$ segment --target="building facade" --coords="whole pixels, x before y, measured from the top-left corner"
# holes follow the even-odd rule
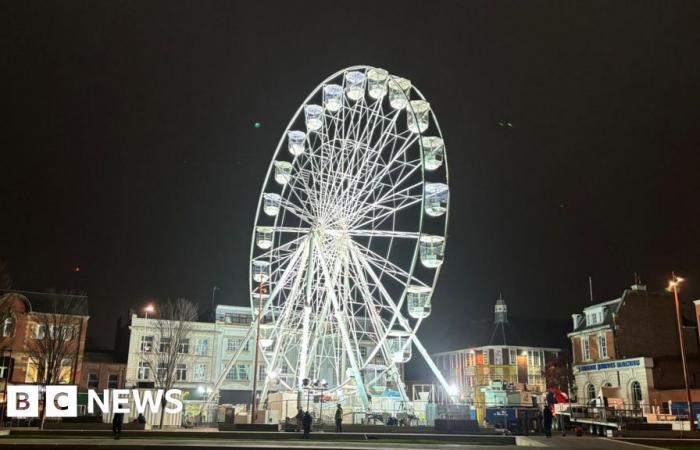
[[[668,293],[649,292],[644,285],[636,284],[625,290],[619,298],[588,306],[580,313],[573,314],[573,331],[567,335],[571,340],[577,403],[595,406],[602,406],[611,403],[617,408],[650,412],[661,412],[669,410],[665,394],[684,387],[673,296]],[[682,329],[687,354],[691,362],[691,385],[699,374],[697,366],[697,325],[684,317]]]
[[[473,406],[476,411],[478,422],[483,422],[487,408],[501,406],[532,406],[532,396],[538,396],[544,393],[547,387],[545,372],[547,366],[558,361],[561,349],[555,348],[535,347],[511,345],[494,345],[469,348],[434,354],[432,358],[445,377],[455,388],[461,401]]]
[[[126,362],[119,361],[119,359],[114,352],[88,352],[84,354],[83,365],[79,382],[79,391],[84,392],[90,389],[102,390],[107,389],[117,389],[124,388],[126,379],[126,370],[127,366]]]
[[[254,354],[254,338],[243,344],[252,322],[251,308],[237,306],[217,305],[214,322],[192,322],[188,325],[191,330],[187,336],[186,345],[181,345],[181,357],[176,368],[176,382],[173,387],[182,390],[185,407],[185,417],[199,415],[203,404],[215,388],[218,381],[235,352],[242,346],[242,351],[233,367],[226,373],[218,390],[218,404],[234,405],[237,412],[247,411],[252,400],[252,389]],[[162,336],[158,336],[156,324],[157,317],[140,317],[133,315],[131,319],[128,356],[127,360],[125,382],[126,387],[153,388],[154,384],[153,368],[149,366],[146,353],[160,350]],[[259,368],[259,376],[258,391],[262,389],[266,375],[265,367],[261,364]]]
[[[4,291],[0,296],[0,302],[8,307],[8,314],[2,325],[0,344],[3,354],[0,370],[0,378],[12,384],[28,384],[41,382],[43,369],[38,368],[41,359],[47,359],[46,355],[41,355],[37,342],[57,342],[56,346],[63,355],[58,383],[77,384],[81,377],[83,359],[88,320],[87,297],[82,295],[29,292],[25,291]]]

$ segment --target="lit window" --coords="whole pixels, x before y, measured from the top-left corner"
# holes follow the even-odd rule
[[[583,360],[585,361],[590,360],[590,352],[589,341],[587,336],[583,336],[585,337],[582,337],[582,350]]]

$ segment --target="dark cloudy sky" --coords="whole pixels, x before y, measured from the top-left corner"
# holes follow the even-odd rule
[[[485,1],[424,2],[104,1],[4,1],[0,6],[0,86],[4,117],[0,122],[0,256],[6,258],[18,289],[81,288],[90,295],[92,345],[110,346],[115,317],[153,298],[185,296],[207,306],[215,284],[220,302],[246,305],[250,234],[264,173],[286,123],[311,89],[335,70],[355,64],[376,65],[410,78],[430,100],[444,131],[450,160],[452,207],[446,263],[434,298],[434,312],[421,333],[430,348],[442,349],[437,342],[479,343],[469,323],[489,321],[497,294],[502,291],[514,316],[565,319],[587,303],[589,274],[598,300],[616,297],[632,282],[635,270],[651,288],[663,288],[672,268],[687,276],[685,299],[700,297],[699,177],[700,147],[700,3],[693,1]],[[513,128],[499,127],[500,121],[512,122]]]

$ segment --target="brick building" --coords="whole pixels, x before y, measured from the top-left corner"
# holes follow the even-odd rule
[[[31,355],[32,341],[42,339],[50,332],[53,336],[60,335],[67,342],[65,356],[61,364],[58,383],[77,384],[81,377],[88,320],[88,302],[86,296],[78,295],[14,291],[3,291],[0,295],[0,303],[8,308],[8,315],[1,325],[0,334],[0,348],[2,355],[0,362],[0,382],[5,393],[5,384],[25,384],[38,383],[40,370]],[[60,330],[46,325],[50,318],[59,313],[65,314],[65,319],[60,320]]]
[[[669,406],[664,404],[678,396],[672,393],[684,387],[673,296],[666,292],[649,292],[644,285],[635,284],[624,291],[621,297],[586,307],[581,313],[572,314],[573,331],[568,334],[572,345],[573,365],[578,403],[597,404],[612,398],[623,408],[638,409],[661,412]],[[697,324],[685,314],[683,320],[683,336],[689,361],[691,386],[697,387],[696,381],[700,375],[700,366],[698,362],[698,335]]]
[[[85,352],[83,360],[83,365],[79,382],[79,391],[83,392],[89,389],[95,389],[99,390],[110,389],[124,388],[125,384],[126,370],[127,365],[125,361],[120,361],[115,352],[107,351],[102,352]]]

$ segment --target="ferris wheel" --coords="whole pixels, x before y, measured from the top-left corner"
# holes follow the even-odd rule
[[[323,380],[327,391],[342,396],[357,395],[366,409],[370,408],[368,398],[391,389],[407,400],[400,367],[411,358],[415,347],[448,393],[452,390],[415,334],[431,311],[431,298],[444,256],[449,200],[448,176],[443,137],[431,106],[410,81],[379,68],[358,65],[335,73],[316,87],[294,114],[277,147],[263,184],[252,237],[250,264],[251,309],[258,325],[260,361],[266,372],[262,394],[263,400],[270,389],[297,390],[311,380]]]

